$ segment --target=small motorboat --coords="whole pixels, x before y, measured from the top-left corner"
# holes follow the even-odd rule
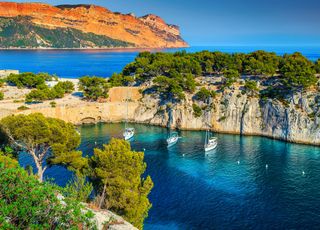
[[[134,136],[135,132],[134,128],[126,128],[123,134],[123,136],[125,140],[129,140]]]
[[[177,143],[179,138],[178,133],[174,132],[172,133],[171,133],[167,139],[167,141],[168,147],[169,147]]]

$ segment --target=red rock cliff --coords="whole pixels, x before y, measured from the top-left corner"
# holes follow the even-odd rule
[[[99,35],[104,35],[111,38],[133,43],[138,47],[154,48],[177,47],[185,47],[189,45],[180,37],[179,26],[166,24],[160,17],[153,15],[148,15],[139,18],[131,14],[126,15],[118,13],[114,13],[103,7],[92,5],[68,5],[52,6],[48,4],[36,3],[26,3],[0,2],[0,17],[6,17],[29,16],[34,24],[50,29],[59,28],[71,28],[79,30],[86,33],[90,32]]]

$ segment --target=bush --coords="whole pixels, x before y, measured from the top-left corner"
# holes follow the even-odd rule
[[[76,229],[80,226],[86,229],[94,227],[92,220],[93,214],[90,212],[82,213],[83,206],[75,200],[66,198],[64,200],[65,204],[64,206],[57,197],[59,193],[59,188],[49,183],[41,183],[33,176],[29,176],[26,171],[18,167],[8,168],[0,167],[0,224],[2,229],[53,229],[59,226],[68,229],[72,228]]]
[[[248,94],[252,95],[257,92],[259,91],[259,89],[257,85],[257,82],[253,80],[246,80],[245,82],[244,89],[245,87],[245,92],[250,93]]]
[[[100,98],[107,98],[109,89],[108,84],[105,78],[84,76],[86,77],[79,78],[79,89],[83,91],[84,93],[84,97],[88,100],[96,101]]]
[[[4,98],[4,93],[2,92],[0,92],[0,100],[3,100]]]
[[[49,88],[47,85],[43,84],[37,86],[37,89],[32,90],[30,93],[26,95],[26,101],[30,103],[31,102],[35,101],[37,102],[41,102],[47,100],[53,100],[58,98],[62,98],[66,93],[70,93],[74,91],[74,85],[73,83],[69,81],[64,81],[66,82],[60,82],[53,87],[54,88]]]
[[[50,103],[51,107],[54,108],[56,107],[56,103],[57,102],[53,101],[51,102]]]
[[[28,73],[15,74],[11,74],[7,77],[6,81],[10,84],[12,84],[18,87],[19,88],[36,88],[37,86],[45,84],[45,81],[53,80],[52,79],[56,77],[45,73],[41,73],[37,74],[31,73],[26,72]]]
[[[57,83],[54,87],[55,88],[59,88],[63,89],[64,93],[71,93],[75,90],[75,86],[74,86],[73,82],[69,81],[61,81]]]
[[[194,104],[192,106],[193,109],[193,113],[195,117],[200,117],[202,114],[202,110],[198,105]]]
[[[28,107],[23,105],[23,106],[18,107],[17,110],[22,110],[20,111],[31,109]]]
[[[195,95],[195,97],[197,100],[204,101],[204,102],[208,100],[211,96],[213,99],[216,95],[216,92],[215,91],[211,91],[207,89],[204,87],[202,87]]]

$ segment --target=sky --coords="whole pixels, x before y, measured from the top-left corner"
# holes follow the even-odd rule
[[[151,13],[158,15],[164,19],[167,23],[179,25],[181,30],[182,36],[191,46],[228,45],[239,45],[244,46],[248,45],[283,46],[320,46],[320,0],[95,0],[91,1],[83,0],[42,0],[52,5],[67,4],[94,4],[103,6],[113,11],[125,13],[133,13],[137,16],[142,16]]]

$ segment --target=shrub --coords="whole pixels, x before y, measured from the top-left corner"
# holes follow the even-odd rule
[[[244,89],[245,87],[245,92],[246,92],[251,95],[252,95],[259,91],[259,89],[257,85],[257,82],[253,80],[248,80],[245,82]]]
[[[200,117],[202,114],[202,110],[197,104],[193,104],[192,106],[193,110],[193,113],[195,117]]]
[[[57,103],[55,101],[51,101],[53,102],[50,102],[51,107],[54,108],[55,108]]]
[[[202,87],[195,95],[196,99],[202,101],[207,101],[210,97],[214,98],[216,96],[216,92],[215,91],[211,91],[207,89],[204,87]]]
[[[79,89],[83,91],[84,93],[84,97],[88,100],[96,101],[100,98],[107,98],[109,89],[108,84],[105,78],[84,76],[86,77],[79,78]]]
[[[31,109],[28,107],[23,105],[23,106],[18,107],[17,110],[22,110],[20,111]]]
[[[26,72],[27,73],[15,74],[10,74],[7,78],[6,80],[9,84],[13,84],[19,88],[27,87],[25,88],[35,88],[40,85],[42,85],[47,81],[51,80],[55,77],[46,73],[41,73],[37,74]]]
[[[0,100],[3,100],[4,98],[4,93],[2,92],[0,92]]]
[[[59,192],[59,188],[49,183],[41,183],[33,176],[29,176],[26,171],[18,167],[6,168],[0,165],[0,224],[2,229],[53,229],[58,226],[62,226],[66,229],[74,228],[75,229],[81,226],[84,228],[95,228],[92,220],[93,214],[90,212],[82,213],[83,206],[75,200],[66,198],[64,199],[65,205],[56,197]]]

